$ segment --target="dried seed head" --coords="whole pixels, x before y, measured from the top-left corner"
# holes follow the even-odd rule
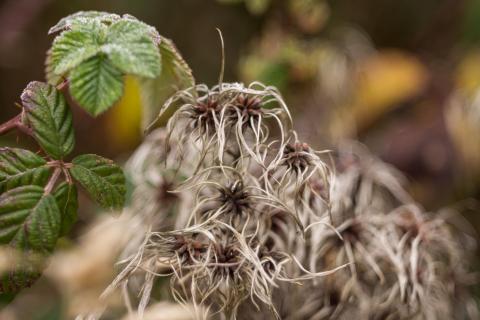
[[[307,143],[296,142],[295,143],[287,144],[284,150],[284,164],[290,168],[292,168],[295,172],[299,173],[303,171],[309,167],[313,163],[313,158],[311,154],[311,150]]]
[[[250,195],[248,191],[245,190],[242,181],[236,181],[231,183],[226,187],[218,190],[220,194],[219,199],[225,206],[228,213],[234,215],[241,215],[251,211],[251,202],[249,198]]]
[[[239,121],[241,121],[243,125],[250,125],[256,121],[260,121],[260,117],[263,113],[261,106],[262,106],[262,99],[253,95],[239,94],[233,104],[234,110],[231,112],[231,116]]]
[[[325,298],[329,297],[331,292],[342,292],[342,302],[335,310],[323,310],[329,318],[333,313],[342,318],[347,318],[356,312],[369,319],[374,315],[383,315],[400,319],[409,319],[416,317],[423,319],[454,318],[457,306],[457,296],[448,287],[466,285],[458,277],[452,276],[451,271],[467,274],[459,261],[465,259],[458,256],[462,251],[443,221],[437,218],[433,218],[413,206],[404,206],[387,214],[365,213],[346,222],[337,229],[343,239],[341,242],[335,232],[328,231],[315,240],[318,244],[312,244],[316,250],[312,252],[312,263],[318,264],[316,268],[325,268],[340,261],[356,262],[349,268],[323,279],[321,287],[325,289]]]
[[[202,255],[204,255],[208,247],[208,243],[203,242],[197,239],[198,234],[193,234],[187,237],[183,235],[174,235],[175,241],[172,247],[172,253],[180,258],[181,265],[193,265],[197,261],[202,261]]]
[[[189,117],[193,120],[189,123],[192,129],[199,128],[204,134],[209,133],[211,134],[215,132],[216,123],[215,119],[218,115],[220,108],[218,100],[212,97],[207,97],[206,101],[199,101],[195,104],[192,105],[192,111]]]
[[[175,196],[168,206],[169,216],[175,220],[175,231],[157,232],[160,218],[166,210],[160,206],[148,206],[162,214],[152,214],[146,239],[126,261],[127,266],[116,282],[132,283],[127,279],[142,271],[145,275],[141,306],[146,305],[155,276],[169,276],[171,294],[178,302],[204,306],[221,318],[235,319],[241,305],[250,305],[249,318],[260,315],[264,318],[309,319],[395,317],[408,320],[415,315],[432,319],[441,314],[451,315],[456,297],[451,288],[457,288],[468,275],[465,268],[453,262],[462,260],[462,251],[440,219],[433,219],[418,208],[398,206],[411,200],[402,187],[402,180],[394,170],[356,145],[342,148],[337,172],[330,170],[322,160],[322,154],[297,138],[297,134],[289,128],[289,111],[276,89],[255,83],[247,87],[237,83],[223,83],[212,88],[200,85],[179,92],[167,102],[162,112],[179,101],[180,106],[168,123],[167,138],[143,149],[137,165],[135,210],[141,210],[149,198],[140,192],[154,186],[156,202],[168,203],[165,191],[176,185]],[[171,146],[162,155],[168,168],[146,165],[154,149],[163,145]],[[170,181],[165,169],[175,173]],[[339,270],[335,275],[321,270]],[[188,180],[179,184],[181,174]],[[289,299],[294,291],[298,299]],[[295,286],[300,281],[305,285],[300,288]]]

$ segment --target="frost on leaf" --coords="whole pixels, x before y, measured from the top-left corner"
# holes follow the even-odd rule
[[[70,93],[79,104],[91,114],[95,116],[110,108],[121,96],[123,92],[123,75],[132,75],[144,78],[155,78],[159,76],[161,71],[161,59],[159,45],[161,41],[160,36],[154,27],[148,25],[129,15],[120,16],[99,12],[81,12],[63,19],[51,29],[51,32],[62,31],[57,37],[48,53],[46,70],[49,83],[56,84],[63,78],[67,79],[70,83]]]

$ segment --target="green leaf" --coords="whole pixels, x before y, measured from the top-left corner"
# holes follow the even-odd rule
[[[70,84],[70,92],[73,98],[85,109],[91,114],[95,116],[109,109],[121,96],[123,92],[123,74],[130,74],[145,78],[155,78],[159,76],[161,71],[161,58],[158,46],[161,39],[155,28],[144,23],[129,15],[119,16],[103,12],[89,11],[72,15],[63,19],[49,31],[54,32],[65,30],[55,40],[47,56],[46,65],[47,78],[50,83],[57,84],[61,77],[68,77]]]
[[[49,30],[49,34],[55,33],[64,30],[69,29],[76,25],[80,25],[88,21],[95,20],[99,21],[103,23],[110,23],[120,19],[120,16],[116,14],[112,14],[107,12],[91,11],[80,11],[73,14],[63,18],[54,26]]]
[[[6,255],[7,262],[4,266],[5,269],[3,273],[0,273],[0,294],[11,293],[16,293],[22,289],[31,286],[41,275],[41,271],[44,267],[41,255],[28,251],[26,252],[16,251],[4,252],[3,255]]]
[[[154,78],[160,74],[161,65],[160,62],[160,54],[157,46],[149,35],[150,29],[147,25],[135,20],[121,20],[114,23],[109,27],[106,39],[106,43],[102,48],[102,52],[108,55],[113,65],[126,74],[131,74],[150,78]]]
[[[54,69],[52,58],[52,53],[51,55],[52,48],[50,48],[47,52],[46,56],[45,65],[45,75],[47,83],[51,85],[55,86],[61,83],[62,81],[62,76],[55,73],[53,69]]]
[[[47,62],[47,68],[51,69],[56,75],[62,75],[74,68],[87,59],[101,52],[106,53],[117,68],[125,73],[152,78],[160,74],[160,61],[157,45],[161,40],[155,28],[144,23],[129,15],[125,15],[121,18],[117,15],[100,12],[90,11],[73,15],[63,19],[50,30],[54,32],[67,29],[56,38],[51,49],[51,57]]]
[[[45,83],[33,81],[35,82],[30,82],[22,94],[21,99],[24,106],[27,112],[27,119],[33,130],[33,135],[45,152],[54,158],[61,159],[72,151],[75,143],[71,111],[67,105],[65,99],[61,93],[54,87]]]
[[[35,185],[42,186],[46,184],[51,172],[51,168],[46,165],[46,161],[41,157],[27,150],[14,148],[0,148],[0,193],[20,186],[29,185]]]
[[[78,28],[66,31],[65,31],[54,40],[51,50],[51,67],[56,75],[61,75],[77,66],[82,62],[95,55],[100,51],[100,47],[104,40],[107,27],[99,22],[95,21],[91,21]]]
[[[105,55],[97,55],[83,62],[71,72],[70,79],[70,92],[73,98],[88,112],[94,116],[98,115],[110,108],[121,96],[123,91],[123,80],[121,72],[115,67],[111,63]]]
[[[147,31],[147,33],[152,39],[157,46],[161,41],[161,37],[156,28],[145,23],[139,20],[135,17],[131,15],[127,14],[122,15],[122,20],[131,21],[133,21],[137,23],[142,25]]]
[[[52,251],[59,236],[61,219],[60,211],[54,197],[48,194],[44,194],[44,189],[39,186],[23,186],[8,191],[0,196],[0,244],[9,244],[19,249],[26,250],[33,250],[43,253],[47,253]]]
[[[0,294],[11,293],[16,293],[22,289],[31,286],[41,275],[41,273],[33,271],[26,271],[21,267],[15,266],[14,270],[10,270],[9,274],[5,274],[0,277]],[[22,263],[23,267],[27,267],[24,262]]]
[[[125,199],[126,188],[125,177],[122,170],[119,166],[115,165],[113,161],[93,154],[87,154],[76,157],[72,162],[73,166],[70,170],[72,175],[88,192],[100,205],[106,208],[119,208],[123,206]]]
[[[77,194],[77,190],[76,185],[63,182],[56,189],[53,194],[56,200],[61,213],[61,226],[60,235],[66,235],[76,221],[77,220],[78,202]]]
[[[144,128],[150,124],[158,114],[161,107],[168,98],[178,90],[181,90],[195,85],[195,81],[192,74],[192,71],[179,52],[171,40],[162,37],[159,47],[161,56],[161,62],[162,70],[160,75],[154,79],[141,79],[140,83],[141,87],[141,96],[144,109],[143,124]]]

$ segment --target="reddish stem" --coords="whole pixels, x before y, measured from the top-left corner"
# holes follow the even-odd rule
[[[4,123],[0,125],[0,135],[3,135],[13,130],[18,128],[18,126],[21,121],[21,114],[18,115]]]
[[[0,125],[0,135],[4,135],[13,130],[16,129],[22,132],[27,135],[31,136],[33,135],[33,131],[30,127],[23,123],[22,118],[22,113],[20,113],[20,114]]]

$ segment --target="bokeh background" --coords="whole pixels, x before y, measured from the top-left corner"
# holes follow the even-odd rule
[[[102,10],[121,14],[128,13],[156,27],[161,34],[173,40],[193,70],[196,81],[214,85],[218,78],[221,60],[220,41],[215,28],[221,29],[225,42],[226,81],[250,82],[257,80],[278,86],[294,114],[295,125],[301,136],[317,148],[334,148],[337,143],[346,139],[360,140],[377,156],[401,170],[409,180],[409,190],[417,201],[431,211],[450,205],[465,216],[475,230],[480,231],[480,205],[477,200],[480,193],[480,0],[224,0],[2,0],[0,7],[0,121],[7,120],[18,112],[15,106],[23,89],[30,80],[44,80],[44,58],[53,38],[47,35],[48,29],[62,17],[80,10]],[[94,120],[81,110],[73,110],[77,141],[76,153],[98,153],[121,160],[126,158],[142,139],[141,124],[141,104],[135,84],[130,83],[122,100],[107,113]],[[46,294],[40,308],[24,319],[61,319],[61,301],[56,294]],[[85,204],[81,209],[80,219],[70,239],[64,239],[60,245],[69,246],[96,215],[96,209]],[[12,134],[1,138],[2,146],[13,143],[32,144],[25,137]],[[39,301],[38,294],[31,293],[31,301]],[[47,284],[39,292],[50,292]]]

